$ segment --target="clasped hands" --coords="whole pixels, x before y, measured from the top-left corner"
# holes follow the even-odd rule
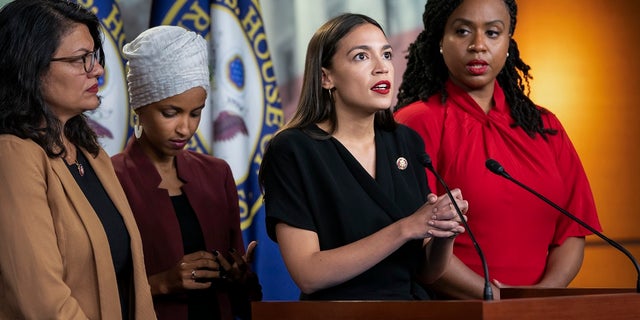
[[[420,229],[416,230],[417,234],[416,238],[429,238],[433,237],[442,238],[452,238],[465,231],[462,221],[449,197],[445,194],[438,197],[434,194],[427,195],[428,201],[415,212],[411,217],[419,220],[416,226]],[[465,220],[467,219],[466,214],[468,210],[468,202],[463,199],[461,191],[457,188],[450,191]]]

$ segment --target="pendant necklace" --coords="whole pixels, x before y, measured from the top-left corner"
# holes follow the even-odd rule
[[[84,168],[82,164],[78,162],[77,157],[74,163],[73,163],[76,167],[78,171],[80,176],[84,176]]]
[[[66,148],[65,162],[69,164],[70,165],[75,165],[78,172],[81,177],[84,176],[85,173],[83,165],[78,161],[80,153],[80,150],[74,145],[75,152],[76,154],[75,160],[72,162],[67,160],[66,156],[71,155],[69,151],[72,149],[69,147]]]

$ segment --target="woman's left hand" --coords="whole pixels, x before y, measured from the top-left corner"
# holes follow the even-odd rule
[[[455,189],[451,190],[451,194],[461,212],[462,216],[458,215],[454,205],[447,194],[441,195],[433,204],[434,208],[432,219],[427,223],[435,229],[431,231],[434,237],[445,237],[452,238],[465,231],[464,225],[461,219],[468,220],[466,215],[469,205],[467,201],[463,199],[461,192],[458,188]]]
[[[257,241],[252,241],[248,246],[245,254],[243,257],[236,249],[232,249],[228,252],[234,260],[230,263],[223,255],[216,251],[214,251],[214,255],[220,266],[221,278],[236,282],[243,284],[247,282],[248,279],[256,275],[251,271],[250,264],[252,262],[255,249],[257,245]]]
[[[241,289],[241,292],[248,297],[249,301],[262,301],[262,288],[259,282],[257,275],[251,270],[250,265],[253,259],[254,252],[257,245],[257,241],[252,241],[248,246],[245,255],[241,256],[237,251],[233,249],[229,251],[229,253],[233,259],[233,263],[230,263],[223,255],[218,252],[214,253],[216,260],[219,264],[220,268],[220,278],[239,284],[237,289]]]

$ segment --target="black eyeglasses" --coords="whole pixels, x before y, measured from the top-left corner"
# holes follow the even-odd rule
[[[82,55],[65,57],[53,58],[49,61],[58,61],[63,62],[74,63],[82,61],[85,73],[90,73],[94,69],[96,61],[102,65],[100,51],[101,50],[97,49]]]

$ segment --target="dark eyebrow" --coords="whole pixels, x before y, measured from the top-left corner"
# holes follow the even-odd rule
[[[471,25],[475,25],[475,23],[469,20],[461,18],[460,18],[453,20],[453,23],[459,23]],[[483,24],[486,26],[497,24],[501,24],[504,27],[506,27],[506,25],[503,20],[498,19],[496,20],[489,21]]]
[[[183,107],[171,104],[168,104],[161,107],[167,108],[178,111],[185,111],[185,107],[184,109]],[[205,106],[207,104],[204,104],[192,110],[191,111],[191,112],[199,110],[202,110]]]
[[[347,54],[349,54],[354,51],[359,49],[367,51],[373,50],[372,49],[370,46],[366,45],[359,45],[361,46],[356,46],[347,51]],[[387,44],[382,47],[383,50],[392,49],[391,45],[389,44]]]

